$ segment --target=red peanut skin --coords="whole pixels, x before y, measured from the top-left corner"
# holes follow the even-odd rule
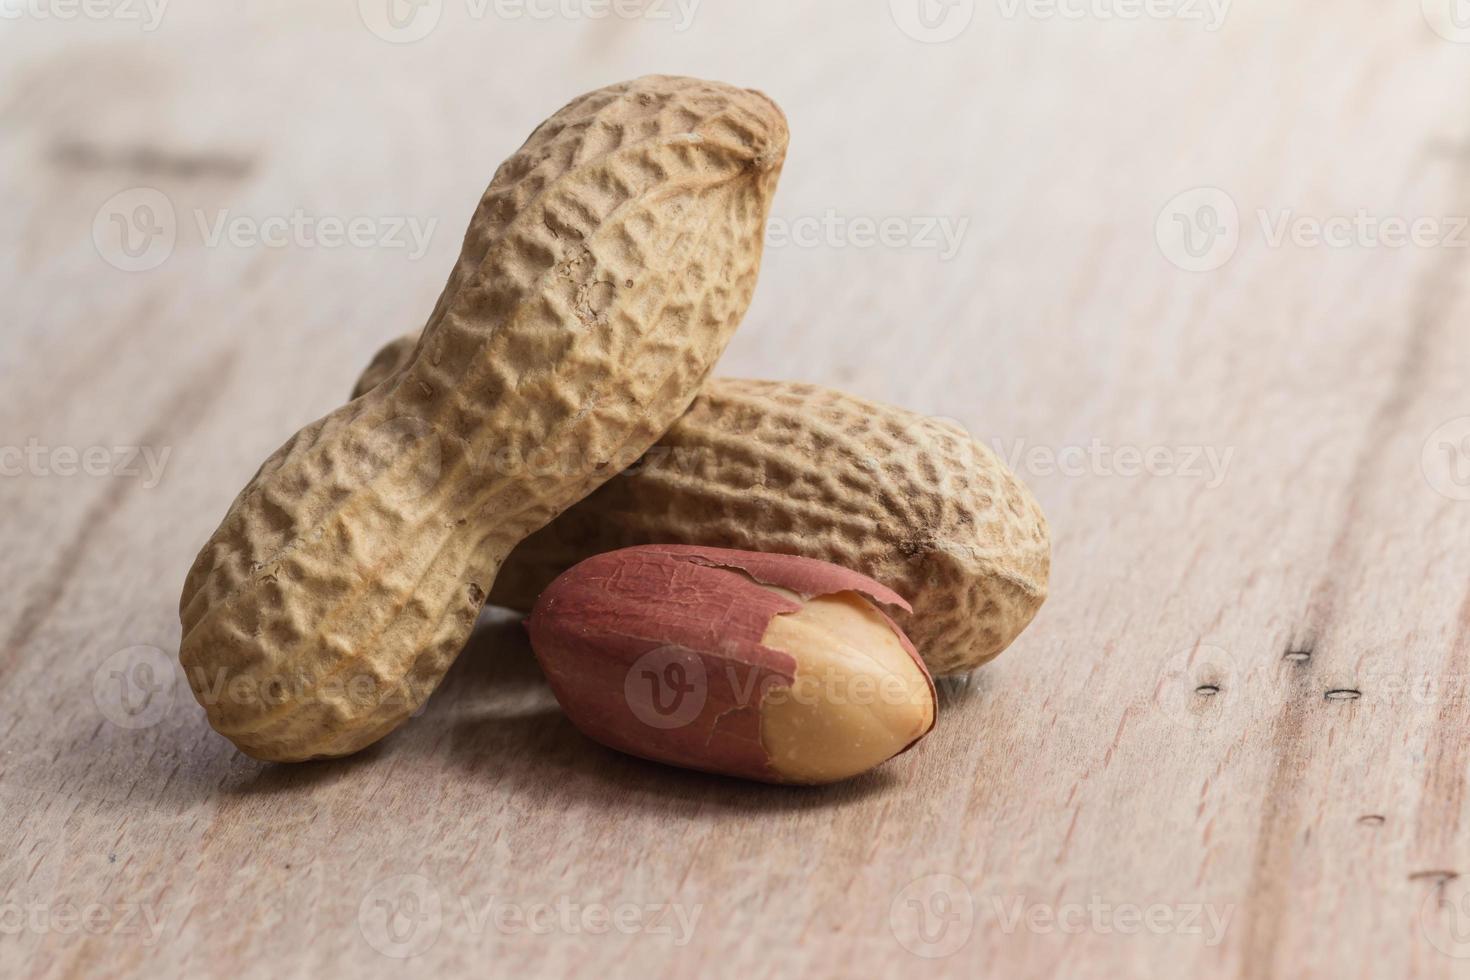
[[[528,622],[532,645],[557,699],[577,728],[594,740],[624,753],[672,765],[769,782],[785,781],[770,764],[761,740],[761,703],[767,691],[792,684],[797,666],[789,654],[760,644],[772,616],[799,610],[799,604],[756,583],[779,586],[807,598],[849,591],[907,611],[910,606],[894,592],[859,573],[811,559],[672,544],[631,548],[592,557],[565,573],[543,592]],[[900,629],[893,627],[907,651],[928,677],[923,662]],[[687,687],[668,708],[664,682]]]

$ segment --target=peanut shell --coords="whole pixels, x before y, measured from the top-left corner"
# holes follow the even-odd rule
[[[685,410],[744,313],[757,279],[765,223],[788,141],[784,116],[764,94],[695,79],[652,76],[587,93],[551,117],[500,167],[473,216],[456,266],[405,366],[376,389],[300,431],[262,465],[198,555],[181,594],[181,662],[213,726],[251,756],[288,761],[346,755],[394,730],[426,699],[463,646],[503,559],[519,541],[639,457]],[[492,468],[490,480],[466,478]]]
[[[1051,546],[1046,520],[1032,494],[990,449],[940,421],[814,385],[716,377],[645,458],[520,544],[508,558],[488,600],[493,604],[528,610],[551,580],[593,554],[642,544],[675,543],[799,555],[851,568],[897,590],[913,604],[914,612],[894,615],[936,676],[968,671],[994,659],[1029,625],[1047,596]],[[358,382],[358,391],[369,390],[398,369],[414,340],[406,336],[384,347]]]

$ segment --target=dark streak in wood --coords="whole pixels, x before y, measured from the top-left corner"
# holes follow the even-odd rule
[[[1357,554],[1363,539],[1359,526],[1367,497],[1381,484],[1382,448],[1401,433],[1429,362],[1434,332],[1445,324],[1462,276],[1461,259],[1446,249],[1421,288],[1403,348],[1385,395],[1366,426],[1347,485],[1347,497],[1339,527],[1324,564],[1325,571],[1308,604],[1311,636],[1329,637],[1344,584],[1338,570],[1358,568]],[[1293,858],[1299,853],[1291,844],[1302,816],[1302,775],[1310,755],[1303,736],[1308,699],[1304,688],[1301,697],[1289,697],[1272,730],[1275,757],[1266,794],[1248,894],[1253,898],[1245,910],[1244,977],[1272,977],[1285,926],[1280,910],[1290,906]],[[1458,718],[1438,729],[1444,735],[1432,740],[1437,749],[1449,751],[1445,743],[1464,744]],[[1427,794],[1437,813],[1451,813],[1458,823],[1459,801]],[[1293,670],[1298,682],[1306,682],[1307,672]]]
[[[109,147],[86,141],[72,139],[59,141],[52,148],[49,159],[60,168],[81,171],[120,171],[139,178],[169,178],[181,180],[192,180],[213,177],[231,180],[243,179],[255,168],[253,159],[241,155],[213,152],[188,153],[162,150],[151,146]]]
[[[1464,705],[1459,697],[1441,697],[1426,748],[1422,802],[1416,814],[1416,840],[1426,852],[1425,860],[1442,859],[1459,851],[1461,821],[1464,805],[1469,748],[1464,737]],[[1443,670],[1445,677],[1464,677],[1470,669],[1470,592],[1460,607],[1458,631]]]
[[[1272,729],[1271,743],[1275,760],[1262,804],[1248,894],[1254,898],[1245,910],[1244,977],[1265,978],[1275,975],[1273,964],[1283,929],[1283,919],[1277,912],[1289,902],[1292,859],[1298,852],[1295,840],[1301,817],[1301,798],[1294,792],[1310,754],[1304,734],[1308,705],[1312,700],[1308,689],[1309,675],[1292,670],[1286,681],[1291,686]]]
[[[1439,884],[1443,884],[1456,879],[1460,876],[1459,872],[1451,870],[1426,870],[1408,874],[1408,881],[1432,880]]]

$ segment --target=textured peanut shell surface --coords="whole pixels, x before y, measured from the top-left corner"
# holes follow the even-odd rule
[[[914,612],[894,615],[936,675],[974,669],[1002,652],[1031,622],[1046,597],[1050,563],[1049,533],[1044,516],[1031,493],[991,450],[950,425],[910,412],[809,384],[712,378],[688,411],[645,458],[514,549],[490,595],[491,603],[528,610],[542,590],[560,574],[592,554],[651,543],[687,544],[804,556],[848,567],[889,586],[911,601]],[[360,389],[380,383],[400,366],[414,339],[405,337],[385,347],[359,382]]]
[[[386,383],[299,432],[261,466],[193,564],[181,596],[182,664],[214,727],[250,755],[278,761],[340,756],[364,748],[405,721],[431,692],[463,645],[505,557],[518,542],[640,456],[683,413],[745,312],[756,281],[766,218],[788,140],[784,115],[765,95],[716,83],[655,75],[582,95],[538,128],[496,174],[472,218],[459,260],[408,361]]]
[[[556,580],[540,597],[527,623],[535,653],[560,704],[577,727],[594,740],[623,752],[673,765],[770,782],[822,783],[848,778],[910,748],[934,726],[934,686],[913,647],[875,603],[899,610],[907,605],[893,591],[853,571],[801,557],[753,554],[722,549],[656,545],[622,550],[589,558]],[[817,628],[812,651],[770,645],[773,625],[806,612],[807,601],[849,596],[874,616],[873,634],[858,639],[852,662],[867,680],[892,679],[882,667],[875,639],[892,646],[919,687],[887,713],[862,698],[853,677],[822,681],[808,710],[793,714],[783,694],[807,671],[809,654],[823,659],[829,645],[843,645],[844,638]],[[785,747],[772,745],[772,711],[797,719],[797,726],[781,730]],[[844,757],[851,741],[868,742],[869,754],[859,762]],[[793,766],[807,741],[817,755]]]

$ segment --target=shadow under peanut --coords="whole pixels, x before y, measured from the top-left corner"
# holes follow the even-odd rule
[[[485,786],[487,796],[514,793],[528,806],[564,808],[584,803],[623,811],[668,813],[671,806],[689,812],[741,813],[823,811],[851,805],[882,792],[903,790],[903,769],[913,758],[906,755],[858,778],[823,788],[775,786],[671,767],[614,752],[582,735],[561,711],[539,667],[520,619],[507,611],[485,612],[464,650],[422,711],[396,732],[366,750],[343,759],[287,764],[258,762],[224,749],[211,755],[218,765],[206,763],[169,787],[178,804],[198,803],[207,797],[293,797],[362,780],[364,786],[377,786],[374,772],[406,763],[451,772],[455,778]],[[976,692],[967,685],[955,696],[971,698]],[[218,736],[190,733],[210,745]]]
[[[526,794],[528,804],[562,807],[583,803],[635,811],[668,812],[671,803],[695,804],[701,808],[742,812],[819,810],[848,805],[901,784],[895,770],[905,764],[902,759],[861,777],[828,787],[774,786],[667,766],[615,752],[582,735],[561,711],[541,671],[520,622],[483,622],[431,704],[430,713],[442,710],[451,718],[447,748],[451,762],[472,777],[492,780],[499,787]]]

